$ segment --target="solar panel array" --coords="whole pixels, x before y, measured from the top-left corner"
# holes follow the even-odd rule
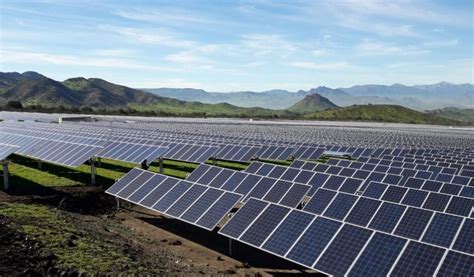
[[[61,152],[47,153],[55,143],[69,144],[63,151],[81,145],[103,149],[100,155],[137,162],[145,157],[152,159],[158,157],[202,163],[212,158],[249,163],[252,159],[277,160],[295,159],[289,167],[253,161],[244,172],[201,164],[184,180],[137,169],[132,170],[107,190],[108,194],[212,231],[233,208],[238,210],[218,233],[313,269],[332,275],[439,275],[474,276],[474,237],[474,142],[472,130],[468,129],[397,125],[391,126],[354,124],[350,126],[300,123],[296,124],[252,123],[222,119],[209,121],[203,119],[189,120],[171,118],[153,122],[120,123],[112,121],[61,125],[29,124],[24,128],[8,123],[0,124],[0,143],[18,145],[21,151],[29,151],[38,157],[58,160],[62,156]],[[311,162],[328,153],[336,155],[348,154],[357,160],[328,159],[327,163]],[[47,143],[46,147],[37,147],[38,141]]]
[[[259,198],[291,207],[297,207],[308,193],[310,186],[303,184],[297,184],[273,178],[269,178],[234,170],[202,164],[185,179],[189,181],[229,191],[232,191],[243,195],[242,201],[246,202],[250,197]]]
[[[443,275],[467,276],[473,273],[472,265],[474,261],[474,245],[471,239],[474,226],[473,219],[402,206],[398,209],[388,206],[393,204],[338,192],[335,198],[323,207],[322,211],[312,209],[299,210],[252,198],[220,229],[219,234],[229,237],[326,274],[339,276],[346,275],[406,276]]]
[[[105,192],[109,194],[160,213],[189,223],[208,230],[213,230],[216,226],[242,198],[240,194],[191,182],[135,168],[125,175],[120,179]]]
[[[0,161],[5,159],[10,155],[19,149],[19,147],[5,144],[0,144]]]

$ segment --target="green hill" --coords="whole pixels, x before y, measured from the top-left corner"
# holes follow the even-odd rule
[[[456,120],[468,123],[472,125],[474,124],[474,109],[460,109],[452,107],[448,107],[448,108],[439,109],[435,110],[427,111],[427,113],[440,117]]]
[[[428,124],[445,125],[461,125],[462,122],[450,119],[443,118],[409,109],[401,106],[393,105],[355,105],[353,106],[340,108],[305,114],[303,118],[313,120],[329,120],[352,121],[390,122],[395,123]]]
[[[286,110],[293,112],[302,114],[307,113],[321,111],[338,107],[328,99],[320,95],[321,94],[313,93],[315,94],[310,94],[305,96],[305,98],[299,101],[289,108]]]
[[[27,109],[33,106],[49,109],[60,107],[64,110],[76,111],[83,108],[88,112],[101,111],[99,112],[113,113],[120,111],[131,114],[136,113],[192,116],[224,116],[247,117],[265,117],[294,116],[292,112],[259,108],[243,108],[224,103],[216,104],[205,104],[198,102],[189,102],[155,95],[151,93],[111,83],[101,79],[93,78],[86,79],[81,77],[73,78],[60,82],[48,78],[33,72],[20,73],[1,73],[0,82],[4,86],[0,93],[0,104],[6,105],[9,101],[18,101]]]

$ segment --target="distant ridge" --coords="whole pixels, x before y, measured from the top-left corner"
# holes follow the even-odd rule
[[[304,99],[296,103],[288,109],[289,111],[302,114],[326,110],[328,109],[337,108],[337,106],[328,99],[324,97],[317,93],[313,93],[313,94],[306,95]]]

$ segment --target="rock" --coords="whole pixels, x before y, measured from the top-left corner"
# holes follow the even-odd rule
[[[219,261],[224,261],[224,258],[222,256],[218,256],[217,259]]]
[[[178,245],[176,246],[182,245],[182,242],[179,240],[174,240],[170,242],[169,241],[169,245]]]

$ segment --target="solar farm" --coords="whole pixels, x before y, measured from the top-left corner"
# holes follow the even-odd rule
[[[470,128],[339,122],[301,122],[255,121],[232,119],[204,119],[101,117],[90,121],[63,121],[56,123],[58,115],[2,113],[0,125],[0,159],[3,164],[3,183],[7,193],[18,185],[11,177],[15,172],[8,167],[14,157],[71,169],[87,167],[91,186],[102,188],[102,193],[116,199],[118,205],[138,209],[183,223],[184,228],[199,228],[211,238],[216,236],[228,240],[228,252],[221,254],[233,257],[236,245],[245,245],[251,251],[286,261],[302,272],[327,275],[374,276],[474,276],[474,130]],[[133,164],[133,168],[125,169],[111,184],[103,184],[96,174],[106,160]],[[172,162],[193,165],[187,174],[170,174],[166,167]]]

